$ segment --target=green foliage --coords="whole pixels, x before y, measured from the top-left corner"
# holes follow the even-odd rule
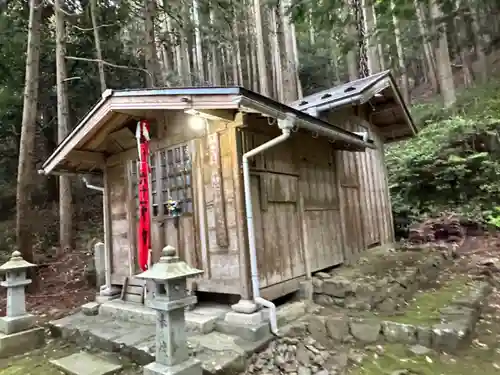
[[[392,145],[387,149],[386,156],[389,174],[389,180],[395,217],[405,217],[412,221],[427,215],[435,215],[447,211],[455,212],[475,220],[500,224],[500,212],[496,209],[500,204],[500,92],[498,84],[477,88],[461,95],[455,107],[448,110],[441,109],[438,104],[419,105],[414,108],[415,117],[423,121],[421,133],[416,137],[401,143]]]

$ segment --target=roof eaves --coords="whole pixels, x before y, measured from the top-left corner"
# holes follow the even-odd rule
[[[402,108],[407,122],[415,135],[417,134],[419,130],[417,126],[416,126],[414,122],[411,114],[401,94],[400,90],[399,90],[395,79],[392,74],[391,72],[389,75],[391,83],[391,86],[396,97],[396,100],[398,103]]]
[[[65,146],[85,125],[90,118],[108,101],[110,97],[114,96],[114,90],[108,89],[102,93],[101,98],[86,114],[76,127],[70,132],[56,148],[49,157],[42,165],[42,170],[45,169],[48,164],[50,164],[55,155],[62,150]]]

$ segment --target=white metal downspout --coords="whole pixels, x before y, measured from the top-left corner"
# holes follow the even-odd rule
[[[109,245],[105,244],[104,258],[105,266],[105,285],[100,286],[100,291],[107,291],[111,292],[112,287],[111,284],[111,266],[109,250]],[[105,222],[107,220],[106,213],[106,208],[107,200],[104,187],[97,186],[89,183],[86,177],[82,177],[82,179],[88,189],[99,191],[103,193],[103,211],[105,216],[104,218]]]
[[[270,318],[271,332],[276,335],[278,334],[276,307],[272,302],[265,299],[260,296],[260,286],[258,269],[254,221],[253,216],[253,208],[251,192],[251,186],[249,162],[250,158],[285,141],[290,137],[295,121],[295,115],[287,114],[286,120],[278,120],[278,126],[283,131],[281,135],[243,154],[242,161],[246,218],[248,237],[250,261],[252,285],[253,296],[254,302],[258,305],[269,308],[270,314]]]

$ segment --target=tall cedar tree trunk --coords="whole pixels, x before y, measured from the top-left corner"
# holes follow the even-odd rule
[[[146,69],[149,73],[147,76],[147,83],[148,87],[155,87],[161,84],[161,76],[159,67],[159,63],[157,55],[156,46],[154,24],[154,19],[156,11],[156,0],[144,0],[144,6],[145,46],[144,50],[145,52],[145,65]]]
[[[97,23],[97,0],[90,0],[90,9],[92,25],[93,30],[95,47],[96,51],[96,57],[98,60],[98,66],[101,89],[101,93],[105,91],[107,87],[106,82],[104,67],[101,44],[99,33],[99,27]]]
[[[393,23],[394,27],[395,39],[396,46],[399,72],[401,76],[400,82],[402,95],[404,100],[406,104],[410,104],[410,99],[408,78],[406,66],[404,58],[403,48],[401,38],[401,33],[399,25],[399,21],[395,13],[395,5],[394,0],[391,0],[391,7]]]
[[[35,174],[34,155],[38,98],[39,74],[41,21],[42,10],[39,0],[30,0],[30,9],[28,35],[24,96],[22,123],[20,140],[17,183],[16,212],[16,231],[17,247],[26,261],[33,262],[33,250],[32,248],[33,234],[31,230],[31,223],[33,219],[31,212],[32,208],[32,204],[31,200],[34,189]]]
[[[55,0],[56,42],[56,74],[57,96],[58,139],[58,143],[61,143],[69,133],[69,114],[67,90],[65,81],[67,77],[65,57],[66,51],[66,44],[65,15],[61,9],[63,0]],[[71,182],[69,176],[60,176],[59,181],[60,235],[60,246],[62,251],[69,251],[72,247],[72,221],[73,207],[71,187]]]
[[[253,0],[254,18],[255,32],[257,52],[257,66],[259,81],[259,92],[263,95],[269,97],[271,94],[269,81],[268,77],[264,39],[263,27],[262,14],[261,4],[260,0]]]
[[[380,62],[378,56],[377,43],[375,35],[376,27],[376,16],[374,6],[372,0],[362,0],[362,9],[364,17],[364,25],[367,41],[367,47],[368,67],[370,74],[372,74],[380,72]]]
[[[438,41],[438,45],[436,49],[436,54],[438,78],[443,98],[444,106],[447,108],[453,105],[456,100],[455,88],[451,66],[446,29],[446,25],[442,18],[442,12],[439,3],[435,0],[430,0],[430,7],[433,24],[433,28],[437,29]]]
[[[481,28],[479,23],[477,11],[473,2],[469,0],[468,4],[470,11],[471,23],[471,27],[474,39],[476,54],[478,61],[479,69],[478,69],[481,81],[484,84],[488,82],[489,72],[489,67],[487,57],[485,51],[485,45],[483,36],[481,32]]]
[[[426,22],[425,15],[423,11],[423,6],[418,0],[414,0],[414,4],[417,18],[418,25],[422,40],[425,59],[427,66],[427,75],[434,91],[434,92],[438,93],[440,89],[439,85],[435,58],[433,50],[427,36],[425,24]]]
[[[195,38],[196,64],[198,80],[198,84],[204,85],[205,81],[205,73],[203,57],[202,43],[200,23],[199,4],[198,0],[193,0],[193,18],[195,30]]]
[[[473,72],[471,55],[469,51],[470,50],[470,46],[468,42],[468,35],[466,21],[464,18],[465,17],[463,13],[462,2],[461,0],[456,0],[456,10],[455,27],[458,32],[457,41],[458,39],[457,48],[459,52],[462,65],[463,78],[463,82],[465,87],[469,87],[473,86],[474,80],[474,76]]]

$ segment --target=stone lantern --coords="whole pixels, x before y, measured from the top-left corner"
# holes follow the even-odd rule
[[[0,317],[0,356],[18,354],[33,349],[42,345],[44,341],[44,329],[40,327],[34,327],[36,317],[26,312],[25,293],[25,286],[30,284],[31,280],[26,278],[26,273],[27,269],[36,266],[28,262],[23,259],[20,252],[14,250],[10,260],[0,266],[0,274],[5,274],[5,280],[0,282],[0,286],[7,288],[7,302],[6,317]]]
[[[149,306],[157,311],[156,332],[156,347],[155,362],[151,363],[144,367],[144,375],[172,375],[176,374],[189,375],[202,375],[201,363],[197,359],[189,357],[187,342],[185,319],[185,307],[196,303],[196,296],[187,296],[187,278],[201,274],[203,271],[192,267],[180,260],[172,246],[166,246],[162,251],[162,255],[159,261],[148,270],[135,276],[135,277],[155,282],[155,286]]]
[[[23,259],[20,252],[14,251],[9,261],[0,266],[0,273],[5,274],[5,281],[0,282],[0,285],[7,288],[7,303],[6,316],[0,324],[0,331],[9,334],[22,329],[30,328],[32,324],[33,316],[26,313],[25,294],[25,287],[31,283],[31,280],[26,278],[26,273],[27,269],[36,266],[28,262]]]

